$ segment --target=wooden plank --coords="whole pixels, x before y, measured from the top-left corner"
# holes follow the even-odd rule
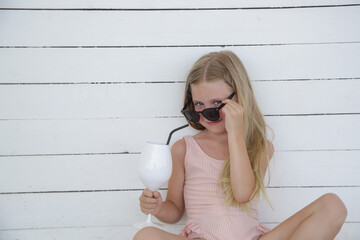
[[[154,117],[175,116],[180,117],[181,106],[184,94],[184,83],[173,83],[151,84],[141,83],[139,84],[129,84],[63,85],[0,85],[0,118],[5,119],[39,119],[80,118],[134,118],[138,117],[145,118]]]
[[[58,83],[123,82],[184,81],[189,70],[198,57],[211,51],[232,50],[242,59],[252,80],[302,79],[347,78],[359,77],[360,73],[357,67],[360,63],[359,53],[360,49],[360,43],[343,44],[305,45],[295,46],[291,45],[244,47],[230,47],[222,48],[216,47],[194,48],[137,48],[133,49],[119,48],[104,49],[98,48],[90,49],[86,48],[56,49],[33,49],[29,48],[13,49],[0,49],[0,63],[4,67],[0,69],[1,83]],[[140,66],[143,71],[138,71]]]
[[[360,178],[357,176],[360,171],[360,151],[311,151],[307,152],[275,152],[270,164],[270,169],[264,179],[268,179],[270,173],[270,187],[305,186],[360,186]]]
[[[184,91],[184,83],[173,83],[151,84],[141,83],[139,84],[55,85],[0,85],[0,119],[52,119],[85,118],[142,118],[172,116],[181,117],[180,110],[182,106]],[[264,115],[297,114],[342,113],[360,113],[360,80],[337,80],[335,81],[287,81],[265,82],[253,82],[253,87],[257,101]],[[332,101],[336,95],[336,102]]]
[[[255,96],[259,104],[260,108],[265,115],[290,114],[302,114],[345,113],[360,113],[360,97],[355,97],[360,90],[360,81],[356,80],[351,80],[347,81],[341,80],[336,81],[299,81],[263,82],[256,82],[253,84]],[[337,101],[333,101],[335,97]]]
[[[0,156],[15,155],[70,154],[101,153],[140,152],[145,141],[166,142],[169,132],[176,127],[181,126],[187,122],[182,118],[149,118],[127,119],[118,119],[44,120],[14,120],[0,121],[0,152]],[[360,115],[321,115],[319,116],[299,116],[265,117],[265,121],[275,132],[274,145],[278,151],[293,150],[329,150],[360,149],[360,142],[356,140],[356,136],[360,135]],[[172,142],[184,135],[189,134],[193,135],[198,131],[188,128],[174,134]],[[268,139],[272,138],[271,131]]]
[[[115,190],[140,189],[144,187],[140,181],[137,173],[139,154],[116,154],[112,155],[79,155],[57,156],[34,156],[0,157],[0,182],[5,184],[0,185],[0,193],[38,192],[81,191],[100,191]],[[316,151],[304,152],[275,152],[274,156],[270,164],[270,187],[304,187],[351,186],[360,186],[360,178],[357,176],[360,171],[360,151]],[[266,182],[269,176],[268,174],[265,178]]]
[[[352,23],[360,21],[360,5],[350,7],[316,8],[299,9],[295,8],[277,9],[252,9],[205,11],[188,11],[184,10],[174,11],[120,11],[50,11],[46,10],[34,11],[1,10],[0,15],[4,24],[0,30],[0,46],[129,46],[210,45],[259,44],[329,43],[334,42],[356,42],[360,37],[360,30]]]
[[[65,239],[90,240],[107,239],[132,239],[138,230],[133,227],[128,225],[128,226],[99,227],[85,228],[63,228],[41,229],[12,230],[2,231],[0,230],[0,239],[15,240],[19,239],[23,240],[44,239],[50,239],[54,238]],[[334,240],[358,240],[359,236],[358,230],[360,226],[360,223],[345,223],[337,236]],[[166,225],[165,227],[166,231],[171,232],[175,234],[179,234],[184,225],[180,224],[175,224],[173,225]],[[265,224],[272,229],[278,224]]]
[[[0,155],[47,154],[72,154],[95,153],[115,153],[140,152],[146,141],[150,141],[166,143],[170,131],[179,126],[186,124],[185,120],[181,118],[151,118],[125,119],[101,119],[61,120],[36,120],[0,121],[0,131],[2,134],[0,141]],[[181,134],[192,134],[196,131],[188,128],[174,135],[174,139]]]
[[[129,192],[60,193],[52,194],[20,194],[0,195],[0,203],[2,207],[0,211],[2,218],[7,220],[1,222],[1,230],[21,229],[56,228],[96,227],[119,226],[128,225],[132,223],[145,220],[146,217],[140,212],[138,198],[142,192],[138,191],[131,191]],[[281,222],[295,213],[322,195],[328,192],[334,192],[343,200],[348,210],[347,222],[359,222],[360,210],[358,203],[360,199],[360,194],[359,187],[347,187],[345,188],[299,188],[269,189],[268,191],[275,213],[265,202],[259,205],[260,218],[262,222],[268,222],[273,223]]]
[[[252,80],[276,80],[356,78],[360,77],[360,69],[356,66],[360,66],[360,43],[349,43],[345,44],[324,44],[290,45],[252,46],[218,47],[203,47],[181,48],[176,47],[160,48],[43,48],[0,48],[0,77],[0,83],[14,84],[23,83],[103,83],[154,82],[185,81],[192,64],[202,55],[213,51],[230,50],[237,54],[242,60],[247,69],[249,75]]]
[[[104,190],[114,190],[139,189],[144,187],[139,178],[137,170],[139,154],[114,154],[112,155],[79,155],[59,156],[15,157],[4,157],[0,158],[0,182],[7,183],[0,185],[0,193],[9,192],[34,192],[57,191],[81,191]],[[21,172],[21,178],[17,175]]]
[[[325,116],[283,117],[279,118],[275,117],[269,117],[265,118],[269,126],[273,129],[275,134],[274,141],[274,146],[278,151],[293,150],[322,150],[359,149],[357,145],[355,137],[360,129],[359,125],[360,123],[360,117],[357,115],[335,115],[333,116]]]
[[[343,1],[335,0],[312,0],[311,2],[302,0],[265,0],[247,1],[225,0],[220,2],[215,0],[198,0],[188,1],[170,2],[163,0],[154,0],[150,2],[145,0],[131,1],[101,0],[103,1],[91,0],[64,0],[57,2],[58,1],[35,0],[16,0],[11,1],[4,1],[0,2],[0,8],[17,8],[24,9],[28,8],[32,9],[34,8],[59,9],[71,9],[75,8],[88,9],[118,9],[116,8],[125,9],[151,9],[164,8],[168,9],[187,8],[191,9],[194,8],[219,8],[223,7],[230,8],[268,7],[290,7],[313,6],[324,6],[354,4],[359,2],[355,0],[341,0]]]

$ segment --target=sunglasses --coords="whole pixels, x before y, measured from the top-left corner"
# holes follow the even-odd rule
[[[219,106],[220,107],[214,108],[208,108],[198,112],[194,110],[185,110],[190,104],[192,101],[191,97],[188,102],[185,105],[181,112],[186,118],[188,120],[192,122],[199,122],[200,118],[200,114],[201,114],[207,119],[210,121],[215,121],[219,120],[220,116],[219,110],[226,105],[224,103]],[[232,99],[232,98],[235,94],[235,92],[231,94],[227,99]]]

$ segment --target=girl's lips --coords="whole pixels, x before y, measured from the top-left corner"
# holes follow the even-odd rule
[[[207,122],[207,124],[212,126],[217,124],[222,120],[220,119],[221,120]]]

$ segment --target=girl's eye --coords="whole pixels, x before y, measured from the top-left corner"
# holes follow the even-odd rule
[[[202,106],[204,104],[200,102],[197,102],[196,104],[195,102],[195,106]]]
[[[222,104],[222,101],[215,101],[214,103],[215,105],[219,105]]]

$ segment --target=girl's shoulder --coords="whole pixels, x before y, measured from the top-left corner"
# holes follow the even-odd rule
[[[184,152],[182,151],[186,151],[186,143],[184,138],[181,139],[175,142],[171,148],[172,152],[179,153]]]
[[[178,157],[185,158],[187,146],[187,142],[192,141],[189,139],[194,139],[196,138],[198,134],[197,134],[193,136],[187,135],[189,136],[185,136],[181,139],[176,141],[171,148],[172,155],[176,157]]]
[[[175,142],[171,148],[172,157],[178,159],[183,159],[185,158],[186,150],[186,142],[184,138],[181,139]]]

